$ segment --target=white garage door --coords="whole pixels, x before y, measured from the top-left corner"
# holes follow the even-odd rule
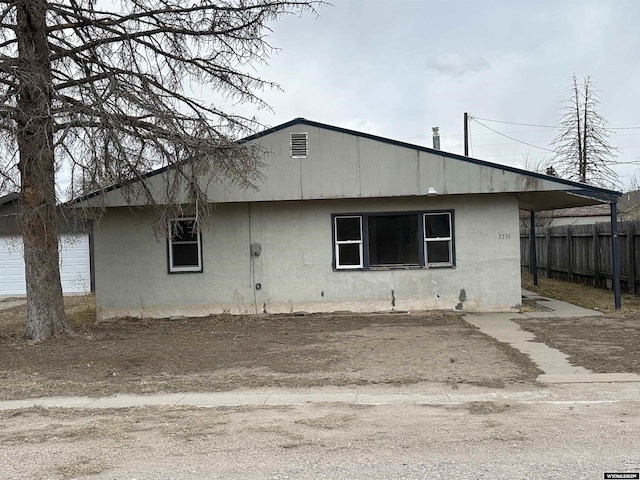
[[[81,235],[62,235],[60,243],[60,268],[63,293],[87,293],[91,291],[90,268],[89,239],[87,234]],[[24,273],[23,246],[21,237],[9,236],[0,237],[0,295],[26,295],[26,290]]]

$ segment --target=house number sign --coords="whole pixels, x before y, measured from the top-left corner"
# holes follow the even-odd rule
[[[509,233],[498,233],[498,236],[499,240],[510,240],[512,235]]]

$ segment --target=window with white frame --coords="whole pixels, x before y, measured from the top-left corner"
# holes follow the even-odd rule
[[[449,266],[453,264],[453,248],[451,218],[451,212],[446,212],[442,213],[424,213],[424,233],[425,255],[425,262],[427,266]]]
[[[366,213],[358,214],[334,215],[334,248],[335,268],[340,270],[349,269],[392,268],[397,267],[451,267],[455,265],[454,256],[453,211],[426,212],[415,212]]]
[[[170,220],[168,225],[169,231],[168,248],[169,266],[169,273],[192,272],[202,272],[202,258],[201,237],[199,229],[195,218],[181,218]]]
[[[362,220],[362,216],[336,216],[334,220],[335,244],[335,265],[336,269],[351,269],[363,267],[363,249]]]

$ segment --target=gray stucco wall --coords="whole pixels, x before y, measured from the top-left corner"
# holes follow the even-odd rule
[[[111,208],[95,229],[96,298],[99,318],[127,315],[159,317],[175,315],[205,315],[213,313],[270,313],[300,311],[369,311],[453,309],[457,306],[469,311],[509,311],[520,305],[519,231],[517,198],[511,195],[448,196],[217,204],[202,231],[204,273],[168,274],[166,238],[156,238],[142,209],[136,214],[125,208]],[[366,271],[334,271],[332,266],[333,248],[331,213],[394,212],[453,209],[455,214],[456,268]],[[262,245],[262,255],[252,258],[249,245],[253,241]]]

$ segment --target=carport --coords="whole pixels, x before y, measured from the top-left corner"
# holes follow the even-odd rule
[[[530,270],[533,275],[534,285],[538,286],[538,275],[535,216],[536,212],[575,207],[590,206],[600,204],[610,204],[610,215],[612,242],[611,254],[613,270],[612,288],[614,293],[614,302],[616,310],[621,308],[620,267],[619,250],[619,243],[617,231],[617,202],[623,193],[615,191],[569,181],[553,177],[554,182],[567,184],[567,190],[543,191],[536,191],[518,194],[520,209],[530,212],[530,232],[529,236]],[[574,188],[579,184],[581,188]]]

